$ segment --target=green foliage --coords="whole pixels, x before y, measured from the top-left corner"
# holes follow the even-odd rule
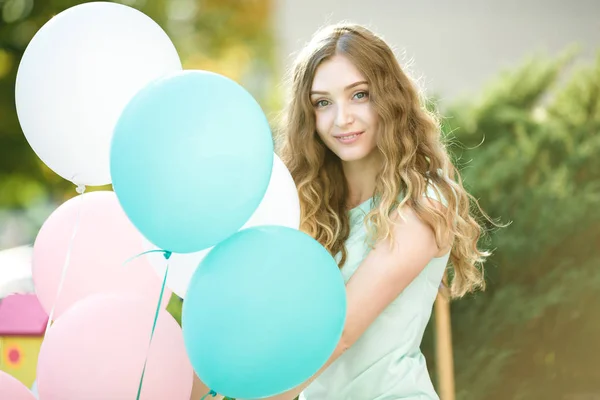
[[[556,59],[533,58],[514,71],[505,72],[486,90],[479,102],[452,106],[444,123],[449,143],[462,143],[451,148],[462,171],[465,185],[490,215],[510,224],[507,228],[495,230],[485,245],[496,250],[487,264],[488,291],[453,303],[453,325],[455,366],[459,399],[504,399],[561,398],[588,393],[600,380],[597,363],[600,322],[596,316],[600,301],[600,251],[597,247],[600,237],[600,163],[597,156],[600,149],[600,54],[593,64],[572,68],[573,52]],[[424,346],[432,365],[431,325]]]
[[[178,295],[172,294],[166,309],[174,318],[181,327],[182,304],[182,299],[177,296]]]

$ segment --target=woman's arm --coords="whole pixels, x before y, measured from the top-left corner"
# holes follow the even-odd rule
[[[194,377],[192,391],[190,398],[190,400],[198,400],[202,398],[205,394],[209,393],[210,389],[199,379],[194,372]],[[208,396],[207,397],[208,400],[222,400],[224,396],[218,395],[216,397]]]
[[[394,242],[386,241],[378,243],[361,264],[346,285],[347,303],[347,314],[343,334],[334,352],[322,368],[311,378],[301,385],[287,392],[268,398],[268,400],[291,400],[295,398],[342,354],[354,344],[380,314],[418,275],[432,259],[449,251],[449,244],[438,248],[433,230],[419,218],[415,212],[410,207],[406,206],[401,211],[403,218],[397,212],[392,218],[395,223],[393,228]],[[443,205],[437,201],[428,199],[431,206],[443,209]]]

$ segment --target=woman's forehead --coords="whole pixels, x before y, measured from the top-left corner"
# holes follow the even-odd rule
[[[333,90],[344,90],[359,82],[365,82],[366,78],[348,58],[342,55],[336,55],[331,58],[321,63],[315,73],[311,88],[311,92],[330,92]]]

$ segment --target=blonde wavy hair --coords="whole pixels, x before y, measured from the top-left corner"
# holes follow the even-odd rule
[[[369,85],[370,100],[379,118],[379,136],[377,147],[383,158],[383,167],[376,179],[373,209],[364,217],[372,243],[392,238],[392,222],[390,210],[398,209],[406,204],[412,207],[419,217],[434,230],[437,243],[441,246],[453,237],[450,261],[454,271],[449,293],[455,298],[485,287],[482,264],[489,253],[478,249],[478,241],[483,230],[471,213],[472,202],[486,218],[477,201],[463,187],[459,173],[452,163],[442,141],[440,125],[435,115],[426,109],[414,84],[402,70],[390,47],[380,38],[364,27],[352,24],[337,24],[325,28],[318,32],[299,55],[288,78],[291,88],[290,99],[282,115],[278,138],[278,153],[292,174],[298,189],[301,206],[301,229],[316,239],[333,255],[340,254],[339,267],[343,266],[347,257],[345,243],[351,230],[347,206],[348,189],[339,158],[328,149],[316,134],[316,123],[314,110],[310,100],[310,92],[315,72],[322,62],[337,54],[347,57],[365,77]],[[430,204],[423,195],[430,184],[447,202],[447,206],[441,211]]]

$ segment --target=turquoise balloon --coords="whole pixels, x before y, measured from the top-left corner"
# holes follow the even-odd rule
[[[194,369],[202,381],[218,393],[235,398],[261,398],[284,392],[304,382],[320,369],[332,354],[341,337],[346,315],[346,295],[344,282],[335,260],[317,241],[300,231],[280,226],[261,226],[242,230],[220,243],[204,258],[192,278],[183,304],[182,323],[185,346]]]
[[[114,190],[127,216],[146,238],[160,248],[179,253],[189,253],[209,248],[239,230],[252,215],[262,200],[269,182],[273,160],[273,140],[267,119],[258,103],[242,86],[224,76],[204,71],[185,71],[173,74],[153,82],[138,92],[125,108],[116,125],[110,151],[110,167]]]

